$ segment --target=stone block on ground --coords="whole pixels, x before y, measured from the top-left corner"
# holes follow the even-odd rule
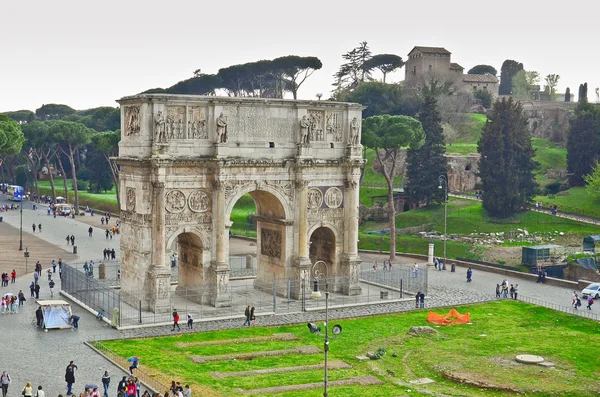
[[[429,326],[414,326],[409,329],[408,333],[409,335],[418,336],[422,335],[435,334],[439,332]]]

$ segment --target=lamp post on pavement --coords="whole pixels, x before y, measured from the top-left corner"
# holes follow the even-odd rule
[[[312,271],[316,281],[321,277],[325,280],[325,328],[324,351],[324,391],[323,396],[328,397],[327,387],[328,377],[328,352],[329,348],[328,331],[328,301],[329,297],[328,284],[328,267],[326,262],[319,260],[314,263],[312,267]],[[321,263],[325,268],[326,273],[324,274],[315,268]]]
[[[444,228],[443,251],[443,268],[445,271],[446,267],[447,243],[447,215],[448,193],[448,183],[446,175],[440,175],[438,179],[439,183],[438,189],[444,188]]]
[[[22,251],[23,249],[23,241],[22,236],[23,228],[22,230],[23,224],[23,201],[21,201],[20,204],[20,234],[19,251]]]

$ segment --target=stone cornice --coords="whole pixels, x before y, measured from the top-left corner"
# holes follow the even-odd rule
[[[182,104],[183,105],[189,104],[210,106],[221,105],[233,106],[237,105],[242,106],[255,106],[266,107],[270,106],[279,107],[302,108],[339,109],[362,110],[366,107],[356,103],[351,103],[328,101],[300,100],[287,99],[232,97],[204,96],[194,95],[167,94],[140,94],[121,98],[117,102],[122,105],[145,103],[162,103],[167,102],[172,105]]]

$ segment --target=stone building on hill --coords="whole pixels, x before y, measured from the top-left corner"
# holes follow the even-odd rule
[[[448,74],[449,77],[455,76],[461,89],[467,92],[471,92],[477,90],[489,91],[494,97],[498,97],[499,79],[491,74],[480,75],[468,74],[464,74],[464,69],[461,65],[451,62],[451,52],[441,47],[430,47],[416,46],[409,52],[405,67],[405,82],[410,82],[421,78],[429,73],[439,75]]]

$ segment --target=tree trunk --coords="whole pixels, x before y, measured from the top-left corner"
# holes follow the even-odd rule
[[[390,243],[389,258],[391,261],[395,260],[396,255],[396,233],[395,220],[396,212],[393,194],[393,184],[397,159],[397,149],[391,149],[391,151],[387,153],[392,160],[392,167],[391,171],[388,171],[386,166],[377,148],[375,148],[376,156],[382,167],[384,177],[385,177],[388,187],[388,210],[390,226]]]
[[[76,171],[74,155],[74,151],[71,144],[68,145],[69,149],[69,153],[68,153],[71,166],[73,185],[74,194],[75,208],[75,212],[78,216],[79,212],[79,204],[78,189]],[[77,146],[75,149],[77,150]]]
[[[383,83],[386,83],[386,72],[382,72],[383,74]]]
[[[48,158],[48,153],[44,152],[43,155],[45,164],[48,171],[48,174],[50,178],[51,190],[54,203],[55,201],[56,203],[56,193],[54,181],[50,166],[49,157]]]
[[[57,159],[60,170],[63,177],[64,188],[65,194],[66,203],[69,203],[69,197],[68,186],[67,177],[63,167],[62,162],[60,158],[60,153],[58,156],[57,154]]]
[[[104,155],[108,163],[110,168],[113,181],[114,184],[117,197],[117,201],[119,212],[120,210],[120,194],[119,175],[119,171],[118,166],[114,161],[110,159],[109,155],[105,154]]]

